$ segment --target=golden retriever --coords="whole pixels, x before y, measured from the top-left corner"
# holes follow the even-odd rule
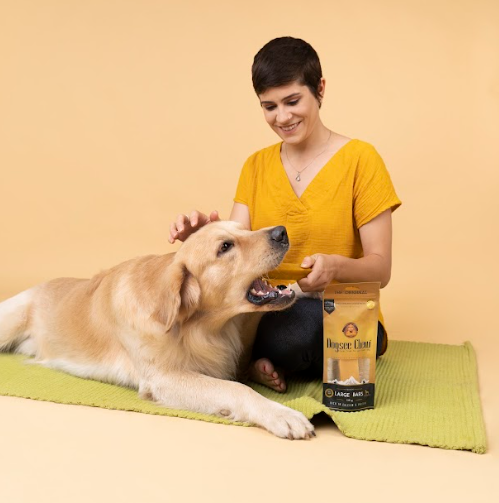
[[[241,360],[250,352],[257,323],[264,312],[284,309],[295,301],[293,289],[273,288],[260,278],[280,264],[289,247],[285,227],[277,227],[248,231],[235,221],[211,222],[189,237],[176,253],[140,257],[120,264],[89,279],[59,278],[32,288],[0,303],[0,349],[34,356],[37,363],[78,376],[136,388],[141,397],[151,399],[164,406],[216,415],[261,426],[279,437],[302,439],[314,435],[313,427],[303,414],[265,398],[244,384],[235,381]]]

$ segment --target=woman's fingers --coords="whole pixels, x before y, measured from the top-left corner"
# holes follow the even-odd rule
[[[192,229],[189,218],[184,214],[179,214],[175,222],[171,224],[170,230],[171,238],[173,239],[172,243],[177,239],[184,242],[186,238],[192,233]]]
[[[301,264],[301,267],[304,268],[312,268],[317,260],[317,255],[315,254],[311,256],[306,256],[303,260]]]
[[[171,223],[170,230],[169,242],[174,243],[176,239],[183,241],[193,233],[211,221],[216,221],[220,219],[217,211],[213,211],[210,215],[210,217],[194,209],[189,216],[183,214],[179,214],[175,222]]]
[[[210,221],[208,216],[196,210],[194,210],[190,215],[190,222],[192,227],[201,227],[203,226]]]
[[[212,211],[209,216],[206,215],[196,210],[191,212],[189,217],[190,223],[192,228],[196,230],[211,222],[220,220],[220,218],[217,211]]]
[[[199,211],[195,210],[191,212],[190,217],[190,223],[192,227],[197,227],[200,222],[201,224],[202,218],[206,216],[202,214]]]
[[[215,210],[210,213],[209,221],[212,222],[216,221],[220,221],[220,217],[219,216],[218,211]]]
[[[301,264],[301,268],[311,269],[307,276],[298,281],[299,286],[304,292],[308,292],[321,290],[324,282],[323,275],[322,260],[319,254],[314,254],[304,258]]]
[[[176,225],[177,229],[179,233],[183,233],[186,228],[189,227],[190,229],[190,222],[188,217],[184,214],[180,214],[177,216]]]
[[[178,234],[175,221],[170,224],[170,231],[169,242],[173,244],[175,240],[178,236]]]

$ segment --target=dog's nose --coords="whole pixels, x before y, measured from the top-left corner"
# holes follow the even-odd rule
[[[276,242],[277,243],[285,246],[289,245],[289,241],[286,229],[284,226],[277,226],[270,231],[270,236],[271,240]]]

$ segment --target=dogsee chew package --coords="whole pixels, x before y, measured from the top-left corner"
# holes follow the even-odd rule
[[[324,292],[323,303],[324,355],[323,384],[323,403],[331,409],[341,411],[355,411],[374,408],[375,378],[380,283],[344,283],[329,285]]]

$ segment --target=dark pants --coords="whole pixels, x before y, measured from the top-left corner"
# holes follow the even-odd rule
[[[264,357],[269,359],[275,366],[283,370],[286,374],[305,371],[317,377],[323,377],[323,324],[322,301],[317,299],[301,298],[290,308],[283,311],[265,313],[260,322],[253,350],[253,360]],[[377,348],[377,357],[380,356],[383,346],[384,330],[382,325],[378,321]]]

